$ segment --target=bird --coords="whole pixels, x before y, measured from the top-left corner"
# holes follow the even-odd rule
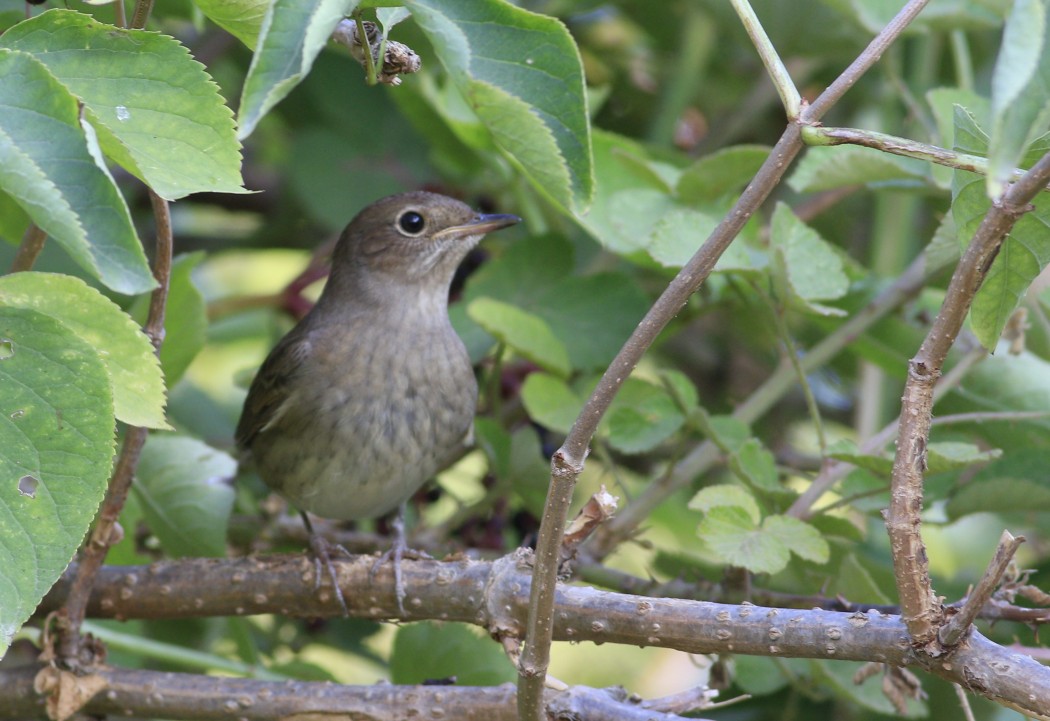
[[[466,348],[449,321],[448,304],[449,288],[458,265],[485,234],[521,222],[516,215],[479,213],[461,201],[435,193],[416,191],[385,197],[362,209],[345,228],[332,253],[330,275],[316,304],[274,347],[251,382],[234,436],[242,461],[254,469],[265,483],[297,508],[307,528],[320,582],[320,563],[326,566],[344,615],[348,611],[331,562],[328,543],[314,531],[308,514],[336,520],[375,518],[399,508],[394,546],[375,566],[392,556],[398,607],[404,613],[400,563],[404,550],[403,505],[426,482],[471,444],[478,387]]]

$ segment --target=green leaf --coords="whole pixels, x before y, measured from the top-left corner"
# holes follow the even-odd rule
[[[529,416],[533,421],[546,428],[564,434],[568,433],[583,406],[584,400],[578,397],[563,379],[541,372],[535,372],[528,375],[521,389],[522,401]]]
[[[777,471],[773,455],[757,438],[750,438],[733,452],[729,459],[730,469],[742,480],[754,489],[769,492],[779,493],[785,490],[778,482],[779,475]]]
[[[845,295],[849,287],[849,281],[843,269],[841,257],[818,233],[798,219],[786,204],[778,202],[771,222],[770,241],[776,252],[782,277],[790,295],[809,311],[824,315],[845,315],[845,311],[822,305],[816,301],[837,300]]]
[[[557,19],[529,12],[502,0],[477,0],[467,3],[456,0],[406,0],[417,24],[427,35],[438,58],[472,108],[491,133],[499,146],[517,163],[533,183],[556,202],[569,209],[582,211],[590,204],[594,194],[594,172],[583,70],[578,50],[566,27]]]
[[[268,0],[194,0],[194,4],[200,9],[202,13],[216,24],[236,37],[248,47],[254,51],[259,33],[268,9],[272,3]]]
[[[76,100],[43,65],[27,53],[0,48],[0,129],[0,188],[10,194],[41,229],[54,238],[78,264],[118,293],[136,294],[156,286],[133,227],[126,203],[106,169],[89,150],[88,125],[81,123]]]
[[[788,548],[775,537],[767,533],[751,518],[746,510],[737,506],[719,506],[708,511],[697,529],[698,535],[717,556],[726,563],[745,568],[755,573],[776,573],[786,568],[790,555]]]
[[[423,622],[400,627],[395,637],[390,662],[391,683],[413,685],[435,680],[454,677],[458,685],[491,686],[514,682],[517,677],[516,671],[498,644],[464,625]]]
[[[6,650],[14,634],[65,569],[82,540],[104,494],[113,456],[113,404],[107,372],[95,349],[56,320],[30,309],[0,307],[0,518],[0,657]]]
[[[946,148],[954,147],[955,124],[954,120],[955,106],[960,105],[973,115],[981,126],[986,126],[990,115],[990,101],[973,91],[955,87],[933,88],[925,94],[932,111],[939,131],[937,145]],[[935,164],[931,169],[933,179],[940,188],[950,188],[954,171],[952,168]]]
[[[1050,118],[1050,20],[1047,0],[1015,0],[1005,25],[1001,47],[992,77],[992,113],[989,152],[989,172],[986,180],[988,197],[996,198],[1001,195],[1030,143],[1045,132]]]
[[[250,135],[264,115],[286,96],[308,74],[317,55],[324,47],[337,24],[357,6],[359,0],[274,0],[263,19],[256,50],[244,84],[238,116],[238,138],[242,140]]]
[[[649,234],[646,249],[651,257],[665,267],[682,267],[688,262],[719,223],[722,217],[703,211],[685,208],[674,208],[668,210],[655,222]],[[720,264],[730,252],[742,244],[735,241],[719,261]],[[732,259],[727,263],[739,262],[739,259]]]
[[[798,192],[815,192],[862,184],[872,186],[909,184],[927,181],[926,164],[920,160],[890,154],[872,148],[857,146],[818,147],[809,147],[804,157],[800,160],[788,181],[791,188]]]
[[[830,551],[829,546],[816,528],[794,517],[779,515],[767,517],[763,523],[763,531],[775,538],[793,553],[805,560],[820,564],[826,563],[829,559]]]
[[[576,276],[565,277],[544,290],[535,287],[533,301],[522,306],[545,320],[557,338],[564,344],[573,368],[584,370],[604,369],[612,360],[633,331],[648,309],[650,302],[632,277],[621,273],[607,272],[582,277]]]
[[[226,556],[226,537],[227,525],[234,498],[234,490],[229,481],[237,471],[237,462],[228,455],[194,439],[168,435],[151,435],[142,452],[133,489],[141,504],[145,520],[167,553],[176,557],[204,556],[217,557]]]
[[[838,701],[852,709],[873,711],[880,715],[901,718],[930,718],[930,712],[925,701],[905,697],[903,701],[907,711],[902,715],[898,713],[894,704],[886,694],[878,676],[870,678],[858,685],[854,679],[861,667],[861,663],[838,660],[829,662],[819,661],[810,661],[810,667],[813,671],[812,683],[828,689]]]
[[[707,156],[701,158],[684,170],[678,180],[676,192],[682,202],[691,204],[710,202],[728,194],[735,194],[749,183],[769,154],[771,148],[760,145],[738,145],[721,149]]]
[[[887,604],[891,603],[890,598],[884,593],[870,573],[852,552],[845,556],[831,580],[832,584],[826,592],[830,595],[836,595],[854,603]]]
[[[467,314],[487,331],[523,356],[550,371],[562,376],[567,376],[571,369],[569,357],[564,345],[553,333],[547,323],[539,317],[506,303],[489,298],[478,298],[467,306]]]
[[[893,457],[882,454],[869,454],[861,453],[853,441],[846,439],[839,439],[828,446],[826,453],[828,458],[847,462],[881,476],[889,477],[892,471]]]
[[[970,323],[981,344],[990,350],[994,350],[1004,327],[1031,283],[1050,262],[1050,206],[1037,201],[1034,210],[1019,218],[1007,236],[973,301],[970,311]],[[953,195],[952,212],[962,244],[969,243],[991,205],[981,176],[964,171],[956,171],[953,178]],[[957,150],[980,155],[986,154],[988,139],[969,112],[957,106],[955,138]],[[1032,161],[1050,148],[1050,143],[1045,137],[1028,151]]]
[[[578,221],[594,238],[611,251],[624,254],[645,248],[655,224],[671,209],[679,207],[667,192],[663,180],[652,172],[650,163],[643,168],[637,159],[647,157],[644,148],[633,140],[596,128],[593,133],[594,161],[597,183],[594,201],[589,212],[578,216]]]
[[[713,508],[720,507],[737,507],[744,510],[753,523],[757,524],[761,519],[761,511],[753,495],[746,489],[738,485],[726,484],[719,484],[701,489],[689,502],[688,507],[693,510],[697,510],[707,513]]]
[[[684,415],[665,388],[633,377],[625,381],[610,408],[604,422],[604,427],[608,433],[608,441],[614,448],[624,453],[633,454],[651,450],[675,433],[684,423]]]
[[[189,254],[180,255],[173,260],[165,315],[164,332],[165,339],[160,351],[160,362],[166,384],[169,389],[176,384],[192,361],[204,346],[208,324],[204,297],[193,282],[192,271],[205,257],[203,250]],[[143,324],[148,314],[149,301],[147,297],[140,297],[132,307],[131,315]]]
[[[153,188],[161,197],[172,200],[197,192],[244,193],[240,172],[241,154],[234,132],[232,113],[225,105],[217,85],[183,45],[168,35],[140,30],[130,30],[100,23],[85,14],[55,8],[16,26],[0,36],[0,46],[31,53],[84,105],[86,117],[96,129],[104,153]]]
[[[136,323],[114,303],[80,280],[71,276],[25,271],[0,278],[0,306],[32,309],[55,319],[94,348],[103,362],[113,385],[113,400],[116,418],[128,424],[162,429],[169,428],[164,415],[165,398],[163,377],[152,345]]]
[[[991,463],[977,473],[949,499],[947,506],[948,517],[954,520],[973,513],[1050,512],[1050,484],[1046,472],[1046,455],[1043,449],[1028,449],[1017,451]]]
[[[979,447],[971,443],[959,442],[941,442],[929,443],[927,450],[927,473],[941,473],[964,468],[977,464],[986,463],[1002,456],[1002,451],[998,449],[983,450]]]

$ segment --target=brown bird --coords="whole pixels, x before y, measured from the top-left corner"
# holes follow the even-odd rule
[[[516,216],[479,214],[460,201],[428,192],[410,192],[381,199],[361,211],[346,228],[333,251],[330,276],[317,304],[272,350],[252,382],[236,432],[236,442],[265,482],[299,509],[310,535],[315,557],[326,565],[345,613],[346,607],[331,564],[326,543],[313,531],[307,512],[338,520],[373,518],[399,507],[470,443],[478,390],[468,353],[450,323],[447,310],[450,283],[457,266],[486,233],[520,222]],[[400,608],[404,594],[399,572],[404,545],[400,516],[393,554],[396,592]]]

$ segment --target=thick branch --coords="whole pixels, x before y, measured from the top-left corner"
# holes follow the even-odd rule
[[[566,586],[558,588],[554,610],[553,637],[562,640],[665,647],[691,653],[723,653],[886,662],[893,665],[919,664],[928,671],[1035,714],[1050,707],[1050,670],[972,633],[954,649],[949,662],[917,654],[906,642],[907,630],[898,617],[875,612],[846,614],[826,611],[781,609],[644,597]],[[116,618],[175,618],[276,613],[299,616],[337,616],[342,612],[331,599],[314,594],[313,565],[304,554],[264,558],[196,559],[160,563],[144,567],[105,567],[100,573],[88,608],[92,615]],[[492,563],[476,561],[404,561],[406,619],[432,618],[476,624],[496,635],[521,637],[526,617],[530,580],[524,552]],[[381,619],[398,615],[391,574],[385,565],[371,581],[372,556],[334,562],[352,616]],[[40,610],[58,607],[68,583],[61,581]],[[0,709],[5,708],[3,684],[0,684]]]
[[[989,209],[954,272],[938,315],[915,357],[910,362],[901,408],[897,450],[894,464],[890,506],[886,523],[891,542],[895,576],[902,612],[914,642],[934,655],[942,653],[936,638],[942,611],[931,585],[925,548],[920,533],[926,451],[932,416],[933,389],[948,354],[964,322],[970,306],[1007,234],[1020,217],[1031,208],[1028,204],[1050,179],[1050,154],[1047,154]]]

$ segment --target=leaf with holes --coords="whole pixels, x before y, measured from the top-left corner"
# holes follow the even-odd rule
[[[72,559],[104,495],[114,450],[113,403],[107,371],[95,348],[58,321],[33,309],[0,306],[0,656],[6,650],[14,633],[24,623]]]

